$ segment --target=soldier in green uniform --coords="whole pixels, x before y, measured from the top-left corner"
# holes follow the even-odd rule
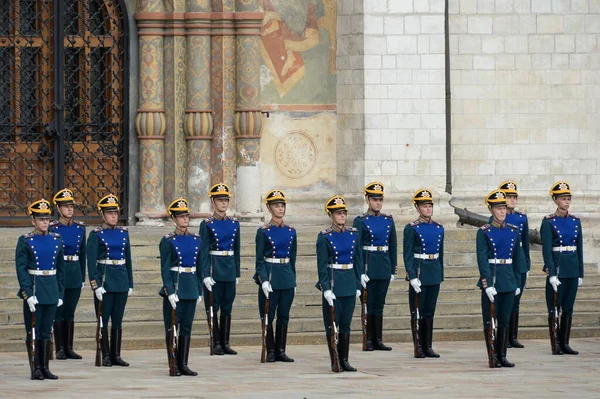
[[[515,296],[520,294],[521,262],[523,257],[519,256],[520,238],[518,227],[506,223],[507,206],[506,197],[502,190],[494,190],[487,195],[486,203],[492,214],[492,223],[482,226],[477,233],[476,244],[477,260],[480,276],[478,284],[482,291],[481,297],[484,334],[486,341],[486,345],[490,345],[487,339],[490,326],[490,302],[495,304],[495,316],[498,322],[498,329],[496,341],[494,367],[515,367],[506,357],[508,338],[508,326]]]
[[[521,276],[520,294],[515,296],[514,302],[509,324],[508,343],[508,348],[521,348],[525,347],[518,341],[518,333],[520,304],[530,269],[530,247],[529,236],[528,219],[526,214],[515,210],[518,200],[517,183],[511,180],[508,180],[501,183],[498,189],[502,190],[506,195],[507,207],[506,223],[514,225],[519,228],[521,243],[522,245],[518,248],[519,254],[522,258],[520,262],[522,269],[520,270]]]
[[[133,291],[133,277],[130,242],[127,227],[117,226],[120,208],[118,198],[112,194],[108,194],[100,199],[96,207],[104,220],[104,224],[90,232],[87,243],[87,259],[90,285],[95,295],[94,302],[97,310],[99,301],[103,301],[102,332],[102,366],[108,367],[115,365],[126,367],[130,365],[120,357],[122,337],[122,321],[128,297]],[[111,319],[111,325],[110,348],[108,340],[108,323]]]
[[[297,236],[294,228],[285,224],[283,220],[286,212],[286,199],[283,190],[270,190],[266,196],[265,203],[271,215],[271,221],[258,229],[256,235],[256,271],[254,277],[255,282],[259,285],[258,296],[259,313],[261,318],[265,317],[265,302],[268,297],[270,302],[266,335],[267,353],[266,362],[291,362],[295,360],[285,354],[290,311],[296,290],[296,272]],[[272,325],[276,313],[277,313],[276,332],[274,337]]]
[[[171,309],[175,309],[177,316],[176,324],[178,333],[176,366],[174,376],[184,375],[189,376],[196,376],[198,373],[188,368],[188,362],[192,327],[197,303],[202,300],[201,291],[202,282],[200,278],[200,257],[201,239],[199,235],[191,233],[188,228],[190,217],[188,203],[184,198],[178,198],[171,202],[167,208],[167,212],[175,224],[175,231],[162,237],[159,246],[161,261],[161,272],[163,284],[160,294],[163,298],[163,312],[166,334],[167,351],[169,348],[172,322],[171,317]]]
[[[412,202],[420,216],[417,220],[406,225],[403,234],[403,251],[405,267],[409,283],[409,304],[411,315],[411,328],[415,347],[414,354],[416,358],[430,357],[435,358],[441,357],[432,349],[433,321],[441,283],[444,279],[444,229],[442,225],[432,220],[434,202],[431,190],[427,189],[419,189],[413,195]],[[417,324],[419,322],[419,335],[420,346],[416,344]],[[419,306],[417,315],[416,302],[416,295],[419,295]]]
[[[553,299],[555,291],[558,295],[558,306],[561,313],[558,338],[559,347],[556,354],[578,355],[578,351],[573,350],[569,344],[574,304],[578,288],[583,282],[584,273],[583,252],[583,233],[580,219],[569,212],[572,197],[569,184],[565,181],[558,181],[551,187],[550,194],[557,207],[555,212],[547,216],[542,220],[540,232],[542,240],[544,270],[548,276],[546,284],[546,298],[549,315],[548,319],[550,331],[552,328]]]
[[[357,297],[361,295],[361,285],[360,276],[364,273],[362,247],[358,239],[358,232],[354,227],[346,228],[347,208],[345,199],[340,194],[330,198],[325,205],[325,210],[332,220],[332,225],[318,234],[316,246],[318,274],[319,278],[316,287],[323,292],[322,309],[332,368],[334,360],[334,349],[331,344],[331,334],[337,333],[331,329],[331,307],[335,308],[335,323],[339,330],[339,339],[337,347],[341,369],[345,371],[358,371],[348,363],[351,323]]]
[[[394,280],[397,266],[397,238],[395,225],[392,215],[381,213],[384,197],[384,185],[380,182],[371,182],[365,186],[364,193],[368,208],[367,212],[355,218],[353,226],[358,232],[358,241],[363,251],[365,270],[361,277],[361,285],[367,289],[367,330],[366,351],[379,350],[389,351],[393,349],[384,344],[382,339],[383,321],[383,311],[390,282]]]
[[[49,230],[60,235],[63,241],[64,251],[64,263],[65,267],[64,276],[64,304],[57,309],[54,325],[56,358],[60,360],[71,359],[81,359],[80,355],[73,351],[74,331],[74,321],[75,313],[81,293],[84,286],[86,267],[86,229],[84,223],[73,219],[74,207],[73,191],[66,188],[59,191],[54,195],[53,202],[57,208],[60,216],[58,221],[51,221]]]
[[[23,315],[25,324],[27,349],[30,362],[32,380],[59,379],[49,369],[51,329],[57,307],[63,306],[64,284],[64,270],[63,247],[61,238],[58,234],[49,232],[49,219],[51,212],[50,203],[43,198],[32,203],[28,208],[28,214],[32,217],[33,231],[20,237],[17,244],[15,257],[16,263],[16,272],[20,288],[17,294],[23,301]],[[35,331],[32,327],[32,314],[36,319]]]
[[[211,187],[209,194],[214,211],[213,215],[203,221],[200,226],[200,234],[202,241],[201,258],[202,272],[201,277],[205,286],[204,290],[206,311],[210,316],[210,306],[213,306],[213,354],[218,355],[228,354],[233,356],[238,353],[229,346],[229,340],[231,328],[231,315],[233,303],[236,295],[236,288],[240,275],[240,225],[237,219],[226,215],[231,195],[228,185],[219,182]],[[209,292],[213,293],[213,303],[206,299],[210,297]],[[220,309],[220,325],[217,321],[217,314]]]

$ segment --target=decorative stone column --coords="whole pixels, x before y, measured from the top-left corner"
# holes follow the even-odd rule
[[[260,138],[263,125],[262,118],[260,96],[260,49],[259,45],[261,22],[263,14],[259,11],[259,0],[236,0],[236,55],[236,101],[235,124],[236,141],[237,193],[238,201],[237,210],[240,217],[248,221],[252,221],[262,219],[261,204],[259,158],[260,160]]]
[[[139,218],[138,225],[163,225],[162,218],[166,216],[164,198],[164,137],[166,126],[164,103],[163,72],[163,28],[159,27],[150,20],[144,20],[155,12],[164,12],[162,0],[139,0],[136,16],[139,34],[139,106],[135,124],[140,147],[140,212],[135,215]]]
[[[187,145],[187,176],[188,198],[192,217],[203,217],[211,211],[208,196],[208,191],[211,184],[211,156],[213,125],[213,117],[211,108],[210,45],[210,21],[209,17],[210,5],[206,0],[195,0],[192,4],[188,3],[188,10],[194,11],[186,13],[187,45],[187,66],[186,77],[187,83],[185,119],[185,129]]]

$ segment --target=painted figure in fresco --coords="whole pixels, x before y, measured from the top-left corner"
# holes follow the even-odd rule
[[[202,247],[200,236],[189,231],[190,212],[187,200],[183,198],[177,198],[168,205],[167,212],[175,224],[175,230],[162,238],[159,245],[161,264],[161,273],[163,284],[160,294],[163,298],[163,316],[165,328],[168,355],[171,356],[171,344],[175,344],[176,350],[173,376],[196,376],[198,373],[188,368],[189,353],[192,327],[197,303],[201,302],[202,282],[200,275],[200,251]],[[171,342],[171,329],[174,324],[177,330],[173,331],[176,342]],[[173,323],[172,317],[172,308],[176,314],[176,319]]]
[[[286,346],[289,317],[296,289],[296,269],[297,237],[295,228],[285,224],[283,219],[286,212],[286,197],[282,190],[275,189],[268,192],[265,199],[265,203],[271,215],[271,220],[256,231],[256,271],[254,277],[255,282],[260,286],[258,292],[258,299],[259,313],[262,320],[265,316],[265,304],[267,299],[269,300],[267,329],[266,334],[266,362],[291,362],[295,360],[286,355]],[[272,324],[277,312],[276,331],[274,335]]]
[[[23,314],[26,333],[26,342],[32,380],[59,379],[49,370],[50,350],[50,339],[51,329],[57,308],[63,306],[64,284],[64,265],[63,244],[60,235],[49,231],[49,226],[51,210],[50,204],[45,198],[32,203],[27,209],[35,230],[18,238],[15,256],[17,277],[20,286],[17,296],[23,299]]]
[[[553,354],[560,354],[577,355],[579,352],[572,349],[569,344],[574,305],[578,288],[582,285],[584,274],[583,251],[583,234],[581,220],[569,212],[572,197],[569,183],[565,181],[558,181],[551,186],[550,195],[557,207],[556,211],[552,214],[548,215],[542,220],[540,232],[542,240],[542,248],[544,263],[544,270],[548,277],[546,283],[546,299],[549,315],[548,319],[550,332],[552,329],[555,295],[560,319],[557,347],[553,350]]]
[[[353,225],[358,230],[358,241],[363,251],[364,274],[360,275],[362,287],[367,291],[367,335],[364,351],[380,350],[388,351],[393,349],[384,344],[382,339],[383,321],[383,313],[386,297],[390,283],[395,277],[397,265],[397,238],[395,225],[392,215],[381,213],[384,197],[384,185],[380,182],[371,182],[365,186],[364,193],[368,208],[367,212],[355,218]],[[361,297],[361,302],[366,298]]]
[[[332,371],[340,370],[353,372],[357,370],[348,363],[351,323],[357,297],[361,296],[361,275],[364,274],[362,246],[358,240],[358,231],[352,227],[345,227],[348,209],[344,197],[339,194],[330,198],[325,205],[325,211],[331,219],[333,225],[319,233],[316,244],[318,273],[319,279],[316,286],[323,293],[322,306],[324,323],[331,361]],[[335,358],[339,358],[339,367],[335,362]]]
[[[419,189],[413,195],[412,202],[419,215],[417,220],[406,225],[403,234],[403,251],[405,267],[409,283],[409,304],[411,315],[411,328],[413,336],[414,355],[417,359],[426,357],[437,358],[441,356],[432,349],[433,322],[441,283],[444,279],[444,226],[432,220],[434,202],[431,189]]]
[[[101,365],[106,368],[115,365],[125,367],[130,365],[120,357],[122,340],[122,322],[128,297],[133,293],[133,280],[131,250],[129,234],[126,227],[117,226],[120,209],[119,199],[111,193],[98,200],[97,208],[104,221],[103,225],[91,231],[87,243],[87,260],[90,285],[95,294],[94,303],[97,311],[101,300],[102,303],[102,339],[101,343],[102,359]],[[110,348],[108,337],[108,321],[111,320]]]
[[[213,215],[203,221],[200,226],[200,235],[202,240],[201,259],[202,270],[201,275],[204,286],[205,303],[207,315],[210,315],[210,307],[212,307],[213,315],[213,355],[234,355],[238,353],[230,347],[229,342],[231,327],[231,315],[233,303],[236,295],[236,286],[239,281],[240,273],[240,225],[238,220],[226,215],[231,195],[228,186],[222,182],[212,186],[209,191],[209,195],[214,211]],[[220,323],[218,323],[217,315],[220,309]],[[206,300],[211,297],[210,292],[214,301]]]
[[[87,236],[84,222],[73,220],[74,204],[73,192],[66,188],[57,192],[53,198],[53,204],[57,206],[60,217],[58,221],[51,221],[49,230],[59,234],[63,240],[64,252],[64,292],[63,305],[57,309],[54,324],[56,359],[60,360],[71,359],[81,359],[80,355],[73,351],[74,333],[74,321],[75,313],[84,284],[86,272],[86,240]]]

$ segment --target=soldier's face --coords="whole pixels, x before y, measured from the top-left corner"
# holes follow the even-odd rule
[[[431,218],[433,214],[433,204],[419,204],[418,207],[419,212],[423,217],[427,218]]]
[[[32,223],[35,228],[36,229],[44,233],[48,231],[49,225],[49,221],[50,221],[49,217],[32,217]]]
[[[118,220],[119,212],[116,210],[109,210],[103,212],[103,218],[107,225],[112,226],[116,225]]]
[[[332,219],[334,224],[340,226],[345,225],[347,217],[347,211],[345,210],[337,210],[332,213]]]
[[[518,196],[513,194],[508,194],[507,196],[506,194],[506,199],[508,208],[512,209],[516,207],[518,200]]]
[[[187,228],[189,227],[190,215],[188,214],[180,214],[182,215],[178,215],[173,218],[177,226],[178,227],[182,229]]]
[[[74,211],[74,206],[71,204],[67,204],[69,205],[63,205],[59,206],[59,210],[62,216],[68,219],[71,218],[72,218]]]
[[[226,212],[228,208],[229,204],[229,198],[214,198],[213,201],[214,207],[217,212]]]
[[[285,204],[281,203],[275,203],[270,205],[269,204],[269,209],[273,217],[279,218],[283,218],[285,214],[286,210],[286,208]]]
[[[556,198],[555,201],[554,201],[558,208],[565,211],[569,209],[570,207],[571,200],[571,196],[563,196]]]
[[[374,198],[368,197],[368,200],[367,198],[369,209],[370,209],[376,212],[382,211],[381,210],[383,205],[383,198]]]
[[[505,205],[496,205],[498,206],[494,206],[491,208],[491,212],[494,218],[495,219],[501,222],[503,222],[506,218],[507,210],[507,206]]]

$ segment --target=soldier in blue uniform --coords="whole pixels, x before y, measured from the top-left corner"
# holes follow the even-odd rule
[[[81,359],[80,355],[73,351],[74,331],[74,318],[81,292],[84,287],[86,268],[86,229],[84,223],[73,219],[74,205],[73,191],[66,188],[57,192],[52,201],[57,208],[60,216],[58,221],[51,221],[49,230],[59,234],[63,240],[64,252],[64,304],[57,309],[54,325],[56,358],[60,360],[71,359]]]
[[[521,247],[517,249],[521,258],[520,264],[522,269],[520,271],[521,275],[520,294],[515,296],[514,302],[509,324],[508,343],[508,348],[522,348],[524,347],[518,340],[519,315],[521,298],[523,294],[530,268],[530,248],[528,219],[526,214],[515,210],[518,200],[517,183],[511,180],[508,180],[500,184],[498,188],[506,194],[507,208],[506,223],[512,224],[519,228],[521,243]]]
[[[330,338],[332,333],[330,307],[335,307],[335,323],[339,329],[339,340],[337,346],[341,370],[355,372],[357,370],[348,363],[351,323],[357,297],[361,295],[361,285],[360,276],[364,273],[362,247],[358,240],[358,232],[354,227],[346,228],[347,208],[345,199],[340,194],[330,198],[325,205],[325,210],[332,220],[332,226],[319,233],[316,245],[318,274],[319,278],[316,287],[323,292],[322,309],[332,368],[334,357]]]
[[[234,356],[238,353],[229,346],[232,307],[236,294],[236,288],[240,275],[240,225],[237,219],[226,215],[231,195],[228,185],[219,182],[211,187],[209,194],[214,211],[213,215],[202,222],[200,226],[200,235],[202,239],[201,261],[205,300],[206,312],[210,315],[210,306],[213,305],[213,335],[214,339],[213,354],[218,355],[228,354]],[[210,291],[213,292],[214,303],[210,304],[208,300]],[[217,312],[221,311],[219,324],[217,321]]]
[[[361,285],[367,289],[367,330],[366,351],[380,350],[389,351],[393,349],[384,344],[382,338],[384,305],[390,282],[394,280],[397,267],[397,233],[392,215],[386,214],[381,212],[384,196],[384,185],[380,182],[371,182],[365,186],[364,193],[368,208],[367,212],[355,218],[353,226],[358,232],[358,242],[362,247],[364,259],[363,259],[365,270],[361,277]]]
[[[583,233],[580,219],[569,213],[571,201],[571,192],[569,184],[565,181],[559,181],[551,186],[550,194],[557,207],[555,212],[547,216],[542,220],[540,232],[542,241],[544,269],[548,276],[546,284],[546,298],[549,315],[549,327],[552,331],[552,324],[553,300],[554,292],[558,292],[558,306],[561,313],[559,332],[559,346],[557,354],[577,355],[578,351],[573,350],[569,344],[574,304],[578,288],[583,282],[584,273],[583,252]]]
[[[405,267],[409,283],[409,304],[411,315],[411,327],[415,349],[414,353],[416,358],[430,357],[435,358],[441,357],[432,349],[433,321],[441,283],[444,279],[444,227],[432,219],[434,203],[431,190],[427,189],[419,189],[413,195],[412,202],[420,216],[417,220],[406,225],[403,234],[403,252]],[[417,323],[419,323],[420,339],[420,346],[416,344]],[[418,319],[416,309],[416,297],[419,293],[419,315]]]
[[[94,302],[97,310],[98,301],[103,301],[102,332],[102,366],[109,367],[113,365],[124,366],[130,366],[120,357],[122,337],[122,321],[128,297],[133,291],[133,277],[130,242],[127,227],[117,226],[120,208],[118,198],[112,194],[108,194],[100,199],[96,207],[104,220],[104,224],[90,232],[87,243],[87,259],[90,285],[95,294]],[[108,338],[108,322],[110,318],[111,324],[110,348]]]
[[[283,191],[275,189],[266,194],[265,203],[271,215],[270,222],[259,228],[256,234],[256,272],[253,279],[259,285],[258,296],[259,315],[264,318],[266,297],[270,299],[267,332],[266,336],[267,352],[266,362],[291,362],[295,360],[285,354],[290,310],[294,298],[296,286],[296,267],[297,241],[296,230],[292,227],[285,224],[283,220],[286,212],[286,199]],[[277,312],[276,330],[274,338],[272,323]]]
[[[50,334],[57,307],[61,307],[63,303],[64,285],[64,265],[62,240],[58,234],[49,232],[49,219],[51,212],[50,203],[43,198],[32,203],[28,208],[28,213],[31,217],[34,228],[32,232],[19,237],[15,253],[17,278],[20,286],[17,296],[23,299],[23,314],[27,336],[26,341],[29,359],[35,359],[31,368],[31,380],[58,379],[49,369],[50,349]],[[32,330],[32,316],[34,312],[36,317],[36,324],[35,335]],[[33,343],[36,349],[33,354]]]
[[[507,205],[506,196],[502,190],[493,190],[486,198],[486,203],[492,214],[492,222],[481,227],[477,233],[476,244],[477,260],[480,276],[477,286],[482,289],[481,297],[484,334],[487,346],[489,344],[487,339],[490,326],[490,303],[495,302],[495,316],[498,322],[498,328],[495,351],[495,367],[514,367],[513,363],[509,362],[506,357],[508,338],[508,326],[515,296],[520,294],[521,262],[522,258],[519,254],[520,242],[519,227],[506,223]]]
[[[166,334],[167,351],[169,350],[171,327],[171,309],[175,309],[177,316],[176,324],[178,336],[175,375],[197,376],[197,372],[188,368],[188,362],[192,327],[197,303],[202,300],[201,291],[202,282],[200,276],[200,257],[201,239],[199,235],[191,233],[188,228],[190,217],[188,203],[184,198],[178,198],[171,202],[167,208],[167,212],[175,224],[175,230],[162,238],[159,245],[161,261],[161,272],[163,284],[160,294],[163,298],[163,312]]]

